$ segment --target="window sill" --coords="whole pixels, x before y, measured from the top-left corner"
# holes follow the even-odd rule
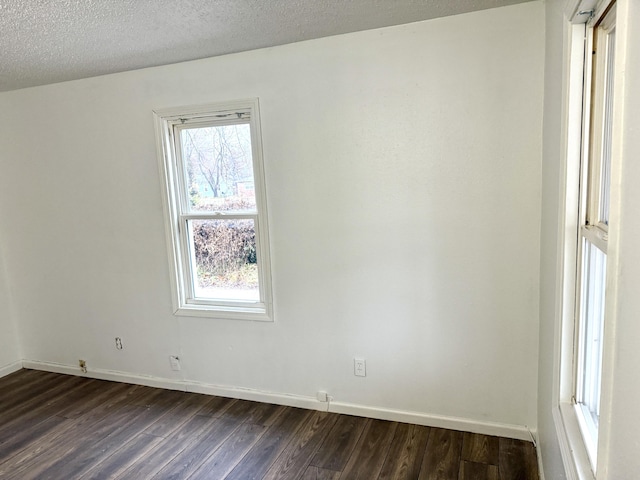
[[[581,431],[578,418],[574,406],[568,402],[561,402],[559,406],[558,413],[555,419],[556,431],[561,448],[563,460],[565,467],[567,478],[573,480],[595,480],[595,476],[593,472]]]
[[[195,305],[191,304],[185,304],[178,307],[173,314],[177,316],[198,317],[221,319],[257,321],[266,322],[273,322],[273,315],[263,306],[259,307],[229,306],[225,307],[219,306],[210,306],[199,304]]]

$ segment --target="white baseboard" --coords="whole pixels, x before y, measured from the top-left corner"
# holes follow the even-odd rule
[[[268,403],[314,410],[327,411],[327,404],[319,402],[315,397],[311,397],[276,393],[243,388],[214,385],[191,381],[186,383],[186,391],[193,393],[201,393],[211,395]]]
[[[0,378],[1,378],[17,371],[23,368],[22,362],[18,361],[17,361],[4,366],[0,366]]]
[[[25,368],[126,383],[137,384],[153,387],[234,398],[336,413],[442,428],[531,441],[531,435],[526,426],[478,421],[470,419],[398,410],[338,402],[323,403],[312,397],[277,393],[237,387],[221,386],[186,380],[175,380],[157,377],[140,375],[124,372],[96,369],[91,369],[86,373],[82,373],[78,367],[47,362],[24,360],[21,365]]]
[[[184,382],[157,377],[133,374],[117,371],[98,369],[90,369],[87,373],[83,373],[79,367],[56,363],[27,360],[23,360],[22,364],[23,368],[84,377],[125,383],[143,385],[151,387],[185,391]]]
[[[21,363],[24,368],[85,377],[103,380],[142,385],[152,387],[233,398],[323,411],[327,409],[327,404],[319,402],[315,397],[308,397],[275,393],[237,387],[221,386],[186,380],[175,380],[158,377],[134,374],[124,372],[100,369],[89,369],[87,373],[82,373],[79,367],[47,362],[25,360]]]
[[[531,441],[529,430],[524,426],[491,422],[484,422],[463,418],[382,408],[338,402],[331,402],[329,410],[331,412],[386,420],[461,431]]]

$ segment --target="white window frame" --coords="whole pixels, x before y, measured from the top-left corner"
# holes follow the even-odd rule
[[[174,314],[179,315],[231,319],[266,321],[273,321],[273,311],[266,196],[258,98],[223,103],[155,110],[154,112],[159,163],[164,186],[163,192]],[[256,202],[256,212],[233,214],[222,212],[189,212],[187,205],[186,173],[183,166],[179,149],[179,131],[186,126],[206,126],[227,125],[247,122],[250,126],[253,168]],[[217,300],[197,298],[194,292],[192,269],[195,262],[189,247],[188,224],[189,220],[228,220],[233,218],[254,220],[258,269],[259,301]]]
[[[567,66],[564,97],[566,102],[564,113],[565,122],[563,132],[566,148],[564,199],[564,217],[561,222],[560,243],[562,249],[559,270],[561,293],[558,311],[559,316],[554,395],[557,407],[552,410],[566,472],[568,479],[592,480],[596,478],[598,454],[603,445],[602,430],[597,433],[597,440],[593,435],[593,424],[588,423],[576,396],[583,373],[579,366],[580,309],[582,248],[586,238],[607,255],[606,302],[606,326],[603,340],[605,363],[611,355],[612,336],[607,334],[614,320],[611,314],[615,307],[610,299],[615,298],[615,267],[617,263],[617,251],[610,255],[612,248],[608,245],[609,225],[600,218],[600,202],[587,195],[586,190],[598,184],[602,173],[600,168],[588,175],[590,150],[599,148],[591,133],[592,76],[591,54],[594,29],[602,20],[616,0],[569,0],[565,12],[567,20],[565,32]],[[601,381],[607,382],[605,375],[611,371],[603,367]],[[607,394],[603,383],[600,393],[601,400]]]
[[[614,74],[613,64],[615,43],[610,44],[610,34],[615,28],[615,2],[610,2],[602,12],[596,12],[587,26],[586,51],[594,53],[588,57],[585,70],[585,95],[583,119],[583,147],[581,180],[583,187],[580,193],[578,264],[576,319],[574,390],[574,402],[578,421],[592,469],[596,471],[599,429],[597,417],[589,410],[589,403],[599,414],[602,377],[602,362],[606,319],[599,325],[587,325],[588,310],[599,309],[605,317],[605,306],[597,296],[593,298],[586,290],[596,276],[590,272],[601,268],[586,261],[593,248],[603,256],[605,273],[608,260],[608,246],[610,189],[603,188],[608,171],[610,178],[612,130],[613,82],[610,76]],[[583,394],[584,386],[596,383],[596,392]],[[601,289],[606,290],[606,275],[602,275]],[[589,342],[597,343],[597,347],[590,346]],[[606,303],[606,292],[602,300]],[[603,214],[606,209],[606,219]],[[586,361],[591,356],[591,362]]]

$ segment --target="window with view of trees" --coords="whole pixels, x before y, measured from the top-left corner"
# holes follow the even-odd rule
[[[176,313],[258,319],[269,319],[271,315],[270,284],[265,196],[258,116],[258,102],[254,101],[156,112],[156,124],[166,186],[169,229],[172,246],[171,256],[175,282]]]

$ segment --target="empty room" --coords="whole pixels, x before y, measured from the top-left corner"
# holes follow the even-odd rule
[[[179,479],[632,480],[640,478],[640,416],[633,413],[640,390],[640,254],[635,250],[640,233],[640,162],[640,4],[635,0],[298,0],[0,1],[0,479]]]

